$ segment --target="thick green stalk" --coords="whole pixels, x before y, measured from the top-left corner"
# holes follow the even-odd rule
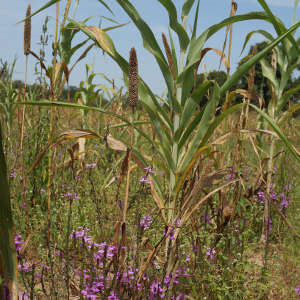
[[[169,201],[168,220],[169,224],[174,224],[174,216],[176,215],[175,211],[178,198],[174,192],[175,184],[175,176],[176,174],[171,171],[170,173],[169,192]],[[175,264],[176,250],[175,244],[176,244],[175,240],[171,240],[167,238],[166,241],[166,257],[167,261],[166,266],[166,274],[164,274],[168,276],[172,272]],[[177,171],[178,165],[178,142],[174,141],[172,147],[172,159],[174,163],[175,167],[175,172]],[[179,72],[182,72],[184,68],[184,63],[185,53],[184,49],[180,49],[179,66]],[[181,114],[175,112],[174,117],[174,134],[180,126]],[[178,102],[180,106],[182,103],[181,95],[182,93],[182,87],[178,86],[176,93],[178,97]],[[187,17],[184,17],[183,20],[184,30],[186,27],[187,22]],[[176,87],[174,85],[174,90]],[[169,289],[170,294],[171,289]]]
[[[173,220],[174,212],[176,204],[176,199],[173,193],[174,192],[175,182],[175,173],[171,172],[170,173],[169,198],[170,203],[169,207],[168,216],[168,222],[171,222]],[[175,167],[175,171],[177,169],[178,165],[178,142],[174,142],[172,146],[172,159],[174,163]],[[179,72],[182,72],[184,68],[184,64],[185,52],[182,48],[180,52],[179,63]],[[176,112],[175,111],[174,118],[174,130],[173,132],[175,133],[179,127],[180,123],[181,115]],[[178,86],[176,93],[178,97],[178,102],[181,106],[181,97],[182,87]],[[187,21],[187,17],[184,17],[183,21],[184,29],[186,28]],[[176,88],[176,86],[173,87]]]
[[[16,251],[14,243],[14,230],[13,221],[10,198],[9,186],[7,178],[7,168],[3,148],[2,142],[1,123],[0,126],[0,189],[1,193],[0,204],[0,279],[6,284],[9,294],[9,298],[6,294],[7,299],[17,299],[18,295],[17,290],[17,258]],[[4,286],[0,284],[0,292],[3,293],[5,288]],[[2,293],[0,296],[1,299],[5,299]]]

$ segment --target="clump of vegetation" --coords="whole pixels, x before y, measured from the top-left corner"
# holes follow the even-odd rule
[[[129,52],[128,59],[121,56],[108,32],[125,24],[104,28],[86,25],[86,21],[75,21],[78,4],[75,0],[73,18],[68,18],[71,0],[64,7],[64,16],[60,23],[57,14],[51,64],[46,67],[45,50],[48,44],[47,19],[43,27],[40,56],[32,48],[30,38],[30,5],[27,11],[25,22],[24,54],[37,60],[38,85],[28,87],[26,77],[24,84],[14,85],[12,78],[14,68],[3,63],[1,94],[0,184],[3,195],[0,204],[0,291],[2,299],[261,299],[293,299],[300,296],[299,247],[299,161],[299,120],[295,115],[300,106],[294,101],[299,89],[292,76],[299,65],[299,42],[295,37],[300,21],[287,30],[278,17],[274,16],[264,0],[258,0],[264,11],[238,15],[235,1],[228,18],[197,35],[197,25],[200,1],[184,1],[179,22],[177,16],[177,9],[172,1],[159,1],[169,14],[169,37],[163,32],[161,49],[151,29],[128,0],[116,0],[140,32],[145,47],[154,57],[166,82],[167,96],[157,97],[139,72],[141,62],[134,47]],[[110,87],[94,83],[95,73],[92,65],[86,64],[86,78],[72,95],[67,83],[74,67],[95,46],[99,47],[117,63],[124,75],[124,87],[119,87],[102,73]],[[250,19],[262,19],[274,25],[277,38],[263,31],[248,33],[245,46],[253,33],[263,34],[268,42],[259,49],[254,47],[235,72],[230,71],[232,28],[234,23]],[[197,73],[203,59],[208,51],[215,51],[227,72]],[[222,50],[208,48],[209,38],[223,28],[227,28]],[[195,13],[191,35],[187,31],[187,19],[194,7]],[[81,34],[86,39],[74,46],[74,36]],[[42,10],[56,3],[58,13],[60,1],[49,1]],[[257,73],[266,87],[258,88]],[[83,51],[72,65],[75,51]],[[175,48],[174,35],[178,38],[179,50]],[[107,10],[112,11],[104,1],[99,1]]]

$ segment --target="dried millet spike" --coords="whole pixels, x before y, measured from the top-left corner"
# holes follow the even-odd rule
[[[168,61],[170,70],[172,75],[173,79],[175,79],[175,75],[173,61],[172,55],[168,42],[164,33],[162,33],[162,38],[164,46]]]
[[[27,18],[31,15],[31,5],[29,4],[27,8],[26,14],[26,18],[24,26],[24,54],[27,55],[28,55],[31,47],[31,18]]]
[[[138,100],[138,65],[136,52],[134,47],[130,50],[129,69],[129,75],[128,73],[129,79],[129,105],[134,108],[137,104]]]

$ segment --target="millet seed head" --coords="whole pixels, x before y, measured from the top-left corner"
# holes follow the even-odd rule
[[[129,69],[129,75],[128,73],[129,81],[129,104],[131,107],[135,107],[137,105],[138,99],[138,64],[136,52],[134,47],[130,50]]]
[[[31,15],[31,5],[29,4],[27,8],[26,14],[26,18],[24,26],[24,54],[27,55],[28,55],[31,47],[31,18],[27,18]]]

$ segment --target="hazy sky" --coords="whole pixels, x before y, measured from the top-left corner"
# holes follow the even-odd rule
[[[34,0],[30,1],[20,0],[11,0],[4,3],[0,11],[0,35],[1,41],[0,58],[11,62],[16,55],[17,59],[15,74],[15,78],[24,80],[25,60],[23,53],[23,24],[15,24],[24,17],[27,6],[31,2],[32,11],[38,10],[47,0]],[[109,32],[117,49],[123,57],[128,58],[130,49],[133,45],[137,50],[140,74],[155,92],[161,94],[164,89],[163,79],[153,57],[143,47],[139,33],[131,23],[123,27]],[[122,74],[117,66],[107,55],[103,56],[101,50],[94,48],[84,61],[76,67],[70,77],[70,84],[78,86],[80,81],[85,79],[85,63],[94,63],[94,69],[96,73],[105,73],[109,78],[114,79],[121,85]],[[87,24],[92,25],[98,25],[102,15],[111,18],[121,23],[130,22],[129,18],[119,6],[115,0],[105,0],[115,14],[111,15],[97,0],[81,0],[75,19],[80,21],[89,16],[94,16]],[[150,26],[161,46],[161,32],[167,33],[168,25],[168,16],[162,5],[155,0],[131,0],[141,15]],[[197,36],[208,27],[228,17],[231,6],[231,0],[201,0],[198,32]],[[272,26],[262,21],[246,21],[234,25],[232,53],[232,72],[236,67],[237,63],[241,58],[240,54],[243,42],[247,33],[252,30],[259,29],[264,29],[274,33]],[[50,16],[49,27],[49,34],[54,34],[55,16],[55,5],[32,18],[32,35],[31,48],[38,54],[40,47],[39,43],[42,25],[46,15]],[[274,14],[283,20],[287,27],[290,27],[292,21],[294,0],[266,0]],[[260,6],[256,0],[235,0],[238,4],[238,14],[262,10]],[[225,28],[207,42],[206,47],[222,48],[224,40]],[[204,62],[207,70],[217,69],[219,62],[218,57],[214,54],[208,54]],[[34,82],[36,78],[34,72],[35,58],[29,57],[29,81]],[[179,10],[179,17],[183,0],[173,0]],[[263,40],[261,36],[254,35],[250,44]],[[50,63],[51,43],[50,42],[47,52],[48,63]],[[102,26],[107,27],[114,24],[103,19]],[[86,37],[79,32],[77,42]],[[61,9],[65,6],[66,1],[61,0]],[[189,25],[192,25],[193,18],[189,18]],[[71,7],[71,16],[73,10]]]

